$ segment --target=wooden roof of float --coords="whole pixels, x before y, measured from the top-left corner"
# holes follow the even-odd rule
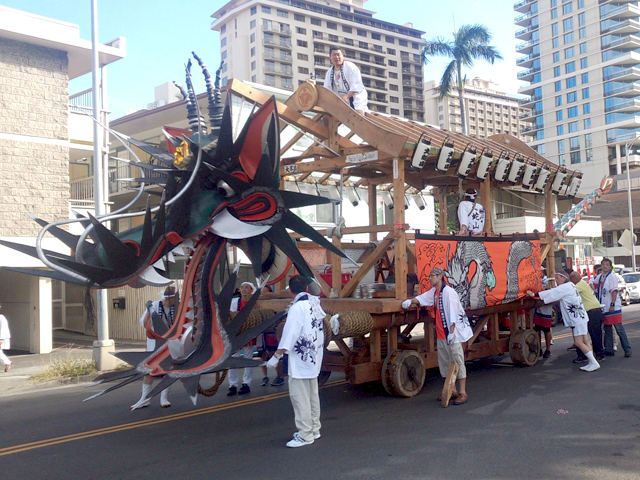
[[[547,167],[551,172],[549,185],[557,171],[566,172],[565,183],[567,187],[573,177],[582,173],[567,170],[547,160],[517,138],[504,134],[496,135],[487,140],[445,130],[426,124],[375,112],[370,112],[363,116],[353,110],[332,92],[310,81],[301,85],[285,104],[278,103],[278,110],[282,120],[302,131],[280,149],[283,156],[303,135],[312,135],[316,142],[303,153],[294,157],[282,158],[281,175],[302,175],[304,179],[312,172],[321,172],[327,174],[343,174],[359,177],[358,186],[387,184],[393,181],[393,170],[392,159],[411,159],[421,136],[429,139],[434,148],[422,170],[407,168],[405,174],[405,184],[420,190],[428,186],[457,186],[459,180],[454,165],[445,172],[434,170],[440,148],[445,142],[452,143],[457,158],[471,146],[477,153],[490,152],[496,158],[507,155],[512,160],[516,158],[524,163]],[[228,82],[226,89],[236,95],[260,105],[264,103],[269,97],[237,80],[233,79]],[[492,172],[482,181],[475,176],[477,162],[463,182],[468,188],[490,179],[491,188],[503,186],[518,186],[518,183],[496,182]],[[344,135],[338,132],[339,125],[345,125],[350,131]],[[313,114],[312,119],[302,113]]]

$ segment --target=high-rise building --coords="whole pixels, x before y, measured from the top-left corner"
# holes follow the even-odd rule
[[[312,74],[321,82],[330,66],[329,49],[331,45],[343,46],[346,59],[355,63],[360,68],[365,86],[369,95],[369,109],[403,117],[424,122],[423,69],[420,53],[425,41],[421,38],[424,32],[414,29],[411,23],[399,25],[373,18],[374,12],[364,9],[365,0],[232,0],[213,14],[212,29],[220,32],[221,44],[221,57],[225,62],[223,69],[223,83],[230,78],[250,81],[293,91]]]
[[[497,85],[490,81],[477,78],[466,81],[464,93],[468,130],[468,134],[482,138],[487,138],[495,134],[507,134],[524,139],[520,134],[520,115],[525,116],[528,111],[520,107],[519,100],[514,96],[510,96]],[[452,88],[450,96],[440,98],[440,84],[433,80],[425,83],[425,94],[426,122],[454,132],[462,132],[462,123],[461,112],[457,88]]]
[[[582,192],[595,188],[606,174],[619,174],[625,170],[626,146],[633,142],[640,129],[638,113],[640,109],[640,62],[636,53],[640,40],[640,7],[634,2],[622,0],[520,0],[513,6],[518,16],[514,20],[520,28],[515,35],[520,42],[515,49],[524,56],[517,59],[517,64],[527,69],[518,73],[518,79],[530,82],[518,91],[529,96],[524,104],[532,109],[530,130],[534,136],[531,146],[550,160],[584,172]],[[640,165],[640,157],[633,148],[630,157],[631,168]]]

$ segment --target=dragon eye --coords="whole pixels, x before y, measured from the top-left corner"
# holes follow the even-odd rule
[[[218,192],[224,197],[226,198],[233,197],[236,193],[231,186],[227,184],[224,180],[220,180],[217,185]]]

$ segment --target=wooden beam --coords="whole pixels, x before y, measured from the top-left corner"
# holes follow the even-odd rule
[[[367,273],[375,264],[382,255],[390,246],[394,238],[393,233],[389,233],[363,263],[356,273],[344,287],[340,294],[340,298],[344,298],[350,296],[353,291]]]
[[[394,206],[394,243],[395,269],[396,299],[407,299],[407,257],[405,231],[404,227],[405,221],[405,192],[404,188],[405,182],[405,161],[397,158],[393,160],[393,179]]]
[[[544,200],[545,216],[545,233],[549,232],[553,232],[553,219],[556,197],[551,190],[552,182],[548,182],[546,188]],[[551,244],[547,254],[546,273],[548,278],[554,278],[555,272],[555,256],[554,249],[555,245]]]
[[[372,243],[377,240],[377,236],[375,230],[370,230],[377,225],[377,190],[375,185],[370,185],[367,187],[368,193],[368,203],[369,225],[369,239]]]
[[[332,276],[332,285],[331,298],[339,298],[342,287],[342,260],[340,256],[331,252]],[[333,235],[332,239],[333,241],[333,245],[339,249],[343,247],[340,239],[337,235]]]
[[[493,228],[492,223],[493,216],[491,198],[491,181],[487,178],[481,185],[481,203],[485,210],[485,223],[483,231],[487,233],[493,232]]]

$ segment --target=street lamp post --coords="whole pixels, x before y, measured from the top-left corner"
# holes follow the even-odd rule
[[[629,150],[633,145],[640,137],[636,137],[628,142],[625,148],[626,158],[626,166],[627,188],[628,205],[629,223],[629,228],[631,235],[631,251],[632,269],[635,273],[636,269],[635,242],[634,230],[633,217],[632,206],[631,187],[630,180],[629,157]]]

